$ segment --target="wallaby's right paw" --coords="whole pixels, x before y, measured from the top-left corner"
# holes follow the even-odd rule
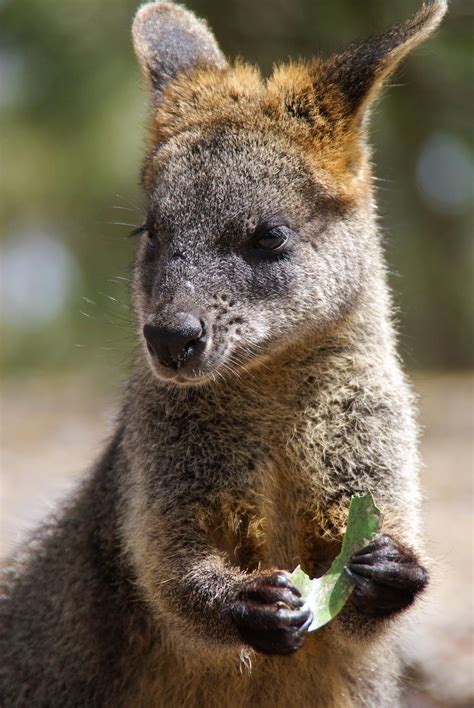
[[[296,651],[303,644],[306,632],[312,620],[311,610],[305,606],[299,591],[292,585],[288,573],[281,571],[267,573],[247,581],[239,592],[231,607],[231,616],[243,640],[261,653],[286,655]]]

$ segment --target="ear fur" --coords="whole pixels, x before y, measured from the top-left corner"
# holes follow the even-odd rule
[[[156,97],[162,92],[168,83],[176,79],[179,75],[195,68],[208,67],[225,68],[227,63],[213,35],[204,21],[198,19],[193,13],[178,5],[167,2],[151,2],[140,7],[135,16],[132,29],[132,35],[135,52],[145,75],[149,78]]]
[[[404,56],[425,39],[437,28],[447,10],[447,0],[433,0],[429,4],[425,3],[413,17],[404,23],[398,25],[378,36],[373,37],[364,42],[352,44],[345,52],[335,56],[326,63],[325,76],[326,83],[337,84],[347,102],[347,108],[352,115],[362,116],[377,96],[386,78],[392,74]]]

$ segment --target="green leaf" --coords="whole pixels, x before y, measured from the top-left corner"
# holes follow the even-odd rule
[[[313,620],[308,631],[315,631],[331,621],[340,611],[349,597],[354,587],[353,581],[349,578],[344,569],[353,553],[368,544],[378,533],[381,527],[381,512],[377,507],[371,492],[363,496],[353,496],[350,505],[346,531],[340,553],[333,562],[329,570],[322,577],[312,579],[298,566],[291,575],[291,580],[313,612]]]

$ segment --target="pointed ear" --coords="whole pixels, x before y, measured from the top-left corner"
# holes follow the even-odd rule
[[[343,53],[335,56],[326,63],[324,74],[325,81],[338,87],[341,91],[347,103],[347,108],[352,116],[362,117],[367,109],[378,95],[385,81],[395,70],[401,60],[415,47],[424,40],[437,28],[447,9],[447,0],[433,0],[428,4],[424,4],[416,15],[406,22],[396,26],[380,35],[369,39],[365,42],[353,44]]]
[[[160,2],[153,2],[141,6],[135,16],[132,29],[134,49],[144,73],[150,80],[155,95],[159,95],[168,83],[176,79],[180,74],[201,67],[226,68],[227,63],[214,38],[204,21],[199,20],[194,14],[182,7],[172,3]]]

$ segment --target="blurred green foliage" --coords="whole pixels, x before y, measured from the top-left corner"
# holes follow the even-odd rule
[[[138,183],[146,113],[146,93],[130,46],[130,22],[137,4],[131,0],[0,0],[0,92],[1,124],[0,223],[5,269],[16,268],[12,286],[18,290],[21,308],[10,305],[8,292],[4,292],[3,365],[7,374],[90,366],[106,376],[127,360],[134,340],[134,323],[128,307],[128,280],[134,245],[125,237],[131,227],[110,222],[141,223],[142,199]],[[473,280],[472,197],[474,183],[471,122],[473,10],[472,0],[452,0],[449,16],[438,34],[406,61],[372,119],[372,134],[382,220],[402,334],[402,356],[414,367],[464,367],[472,365]],[[354,39],[378,32],[411,14],[419,4],[414,0],[383,3],[378,0],[227,0],[188,0],[187,6],[208,19],[226,53],[259,63],[265,73],[271,72],[272,62],[340,49]],[[42,259],[31,246],[35,238],[58,244],[60,250],[46,255],[53,271],[42,276]],[[67,258],[69,283],[55,284],[54,269]],[[61,301],[46,315],[40,306],[45,293]]]

